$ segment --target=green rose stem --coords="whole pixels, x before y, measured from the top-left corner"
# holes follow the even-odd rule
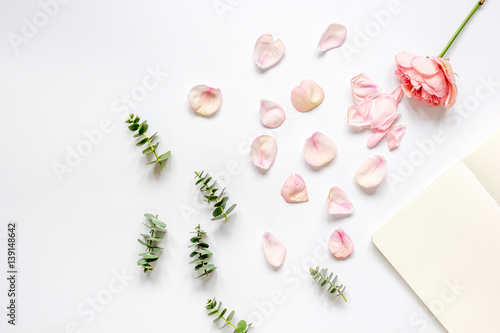
[[[485,0],[481,0],[476,3],[476,4],[472,10],[468,15],[466,18],[452,37],[441,53],[440,52],[439,56],[441,59],[446,53],[450,47],[472,16],[477,10],[480,6],[484,4]]]

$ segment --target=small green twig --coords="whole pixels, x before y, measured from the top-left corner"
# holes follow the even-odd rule
[[[195,170],[195,179],[197,179],[195,184],[197,185],[201,184],[200,188],[200,192],[202,192],[205,198],[208,203],[213,203],[214,208],[212,221],[224,218],[229,223],[228,215],[235,209],[237,205],[235,203],[226,210],[226,205],[229,198],[223,194],[226,189],[222,189],[218,194],[219,189],[215,187],[217,182],[214,179],[212,183],[212,178],[209,174],[204,172],[205,171],[197,172]]]
[[[310,268],[310,274],[315,281],[319,279],[318,284],[321,288],[327,284],[329,285],[327,291],[333,294],[337,297],[341,296],[346,303],[347,301],[345,297],[344,293],[346,286],[342,285],[336,285],[337,275],[333,278],[333,273],[328,274],[327,268],[319,270],[319,267],[316,267],[316,269]]]
[[[188,247],[197,247],[189,256],[195,259],[189,263],[192,264],[196,264],[195,271],[204,271],[201,275],[197,276],[198,279],[204,276],[207,276],[218,268],[214,265],[207,262],[214,254],[208,249],[209,245],[202,240],[206,237],[206,232],[201,229],[200,225],[198,225],[193,233],[196,235],[190,239],[191,245]]]
[[[134,139],[144,137],[136,143],[137,146],[141,146],[147,144],[150,146],[142,151],[143,154],[148,154],[153,153],[155,157],[155,160],[145,164],[153,164],[157,163],[164,169],[163,161],[167,160],[170,156],[172,152],[169,151],[159,156],[158,155],[156,150],[159,145],[159,141],[155,144],[152,143],[156,138],[156,133],[149,137],[146,134],[149,127],[146,120],[139,124],[140,117],[133,114],[129,114],[129,119],[124,122],[130,124],[128,127],[131,132],[138,132],[134,135]]]
[[[221,329],[229,325],[234,328],[234,333],[246,333],[250,327],[251,327],[252,323],[248,324],[244,320],[240,320],[236,325],[231,322],[234,316],[235,311],[231,311],[231,313],[226,317],[223,316],[227,313],[227,309],[222,307],[222,302],[217,302],[215,298],[212,300],[207,300],[206,309],[209,311],[208,316],[218,315],[213,322],[215,323],[221,319],[226,323],[221,327]]]

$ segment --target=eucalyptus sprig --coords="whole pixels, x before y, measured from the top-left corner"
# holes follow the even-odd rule
[[[224,218],[229,222],[228,216],[234,209],[238,205],[234,204],[226,210],[226,205],[229,198],[227,196],[223,196],[225,188],[218,194],[219,189],[215,187],[216,183],[215,179],[211,184],[212,178],[208,173],[202,172],[195,172],[196,185],[201,184],[200,190],[208,203],[213,203],[214,208],[212,221],[218,220]]]
[[[199,278],[208,275],[217,269],[215,265],[207,263],[214,254],[209,250],[208,251],[209,245],[202,240],[206,237],[206,232],[201,229],[199,224],[195,229],[195,231],[190,233],[195,233],[196,235],[190,239],[191,245],[188,247],[197,247],[190,255],[192,259],[194,256],[194,260],[189,263],[192,264],[196,264],[195,269],[197,271],[203,271],[203,273],[196,278]]]
[[[171,153],[170,151],[158,156],[157,149],[160,142],[154,143],[157,133],[156,133],[149,137],[146,134],[148,127],[147,121],[143,121],[142,123],[139,123],[140,117],[133,114],[129,114],[130,118],[124,122],[130,124],[128,127],[130,131],[137,132],[134,136],[134,138],[138,138],[139,141],[135,144],[138,146],[148,144],[148,147],[143,150],[142,154],[147,154],[154,153],[155,157],[154,161],[147,163],[148,164],[153,164],[158,163],[163,170],[164,168],[162,161],[166,160],[170,157]]]
[[[234,310],[226,317],[223,316],[227,313],[227,308],[222,308],[222,302],[217,302],[215,298],[212,300],[208,299],[207,303],[206,308],[209,312],[208,315],[210,316],[217,315],[216,319],[213,321],[214,323],[220,320],[220,319],[224,320],[225,324],[221,328],[221,329],[229,325],[234,328],[234,333],[246,333],[252,324],[253,323],[247,324],[245,320],[240,320],[236,325],[231,322],[234,316],[235,312]]]
[[[160,232],[166,233],[166,224],[158,219],[158,215],[154,216],[151,214],[143,214],[151,223],[151,225],[143,224],[150,229],[149,234],[141,234],[145,240],[138,239],[138,242],[146,247],[146,252],[139,254],[142,258],[138,260],[137,265],[142,266],[145,273],[149,270],[153,270],[153,266],[151,266],[151,263],[158,260],[159,256],[152,251],[157,250],[162,250],[163,248],[159,247],[154,244],[159,242],[163,239],[156,234]]]
[[[316,269],[311,268],[310,273],[314,280],[318,280],[319,278],[318,284],[321,288],[327,284],[329,285],[327,291],[332,294],[336,294],[335,297],[341,296],[346,303],[347,301],[345,297],[344,293],[346,286],[340,285],[336,285],[337,275],[333,278],[333,273],[328,274],[328,269],[325,268],[320,270],[317,266]]]

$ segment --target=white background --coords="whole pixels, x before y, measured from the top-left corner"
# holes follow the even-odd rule
[[[500,83],[498,29],[499,2],[489,1],[476,14],[447,54],[457,75],[459,94],[456,106],[449,110],[427,107],[404,97],[399,107],[408,132],[397,150],[390,153],[384,141],[371,151],[365,146],[369,132],[355,133],[346,124],[346,109],[352,102],[349,80],[363,71],[390,93],[396,86],[394,55],[403,50],[423,55],[437,55],[473,6],[475,1],[402,1],[383,28],[375,19],[372,12],[388,11],[389,1],[295,1],[193,0],[189,1],[75,0],[59,6],[58,12],[17,50],[8,39],[13,33],[22,36],[22,27],[42,10],[38,1],[0,0],[0,71],[1,152],[0,232],[2,272],[5,272],[6,221],[18,220],[18,325],[14,328],[6,324],[7,285],[2,273],[0,295],[2,332],[219,332],[206,314],[205,301],[215,296],[236,313],[236,318],[256,322],[255,332],[312,332],[320,329],[338,332],[444,332],[425,307],[370,242],[373,232],[458,160],[465,156],[499,127]],[[113,105],[124,94],[130,94],[156,66],[169,75],[132,110],[149,121],[150,131],[160,132],[160,152],[173,151],[164,171],[143,165],[147,162]],[[250,162],[248,149],[252,139],[264,132],[258,116],[259,99],[275,100],[285,107],[289,116],[282,128],[270,132],[278,141],[279,150],[275,163],[265,175],[258,172]],[[229,223],[210,221],[211,208],[200,206],[192,171],[203,169],[224,176],[231,202],[239,204]],[[162,244],[165,249],[153,272],[146,275],[135,264],[142,249],[135,239],[145,231],[143,213],[159,214],[169,231]],[[209,279],[197,280],[188,256],[189,233],[199,222],[208,233],[218,271]],[[324,132],[338,144],[338,154],[333,163],[315,172],[302,159],[302,142],[315,131]],[[375,152],[386,157],[389,168],[387,179],[373,194],[366,193],[356,186],[352,175],[358,164]],[[195,115],[187,105],[186,94],[197,83],[221,88],[224,102],[216,117],[208,119]],[[284,41],[286,54],[277,66],[261,74],[252,62],[255,39],[266,32]],[[59,179],[53,169],[54,163],[66,164],[68,152],[87,140],[82,132],[96,129],[104,118],[114,126],[79,164]],[[304,78],[314,79],[325,91],[324,103],[304,115],[294,110],[289,97],[291,89]],[[309,279],[307,269],[316,262],[338,274],[341,282],[346,284],[347,303],[330,297]],[[326,215],[326,199],[330,186],[339,185],[349,194],[357,211],[350,217],[336,220]],[[268,266],[261,247],[262,232],[271,231],[287,245],[288,254],[284,265],[276,271]],[[323,247],[332,231],[341,227],[352,237],[356,251],[345,261],[334,260]],[[315,52],[319,38],[328,25],[335,22],[348,26],[348,36],[343,47],[319,56]],[[294,171],[306,180],[310,201],[303,204],[286,204],[280,195],[281,184]],[[114,271],[129,276],[125,287],[110,298],[109,284],[115,283]],[[474,94],[489,92],[480,83],[489,76],[496,84],[489,96],[478,100]],[[99,296],[106,303],[97,311],[89,310],[88,300]],[[441,131],[439,143],[429,141],[435,130]],[[368,29],[371,36],[362,42],[359,32]],[[270,304],[272,294],[281,294],[277,304]],[[426,141],[425,154],[417,143]],[[214,6],[226,3],[225,11]]]

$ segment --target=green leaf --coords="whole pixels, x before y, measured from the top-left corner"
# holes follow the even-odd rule
[[[149,259],[158,259],[159,257],[159,256],[152,254],[144,253],[140,253],[142,254],[138,254],[144,258]]]
[[[171,155],[171,151],[167,151],[169,152],[163,154],[158,157],[158,160],[161,161],[167,160],[170,156]]]
[[[134,120],[133,119],[133,123],[138,123],[140,121],[140,117],[136,116]]]
[[[162,239],[163,238],[153,237],[148,237],[147,240],[150,241],[160,242]]]
[[[209,270],[208,270],[202,274],[195,278],[197,279],[203,277],[203,276],[207,276],[211,273],[217,269],[217,267],[215,267],[213,268]]]
[[[149,138],[150,142],[153,143],[153,142],[156,138],[157,132],[155,133],[150,137]]]
[[[158,145],[159,147],[159,142],[157,143],[153,146],[151,148],[151,146],[149,147],[144,150],[143,150],[142,154],[147,154],[152,152],[157,149]]]
[[[218,320],[222,318],[223,318],[224,315],[227,311],[227,309],[224,309],[220,314],[218,318],[216,319]]]
[[[155,216],[151,214],[147,213],[143,215],[145,216],[143,217],[145,217],[149,220],[153,222],[157,221],[157,220],[156,216]]]
[[[148,124],[145,122],[144,122],[140,125],[139,130],[139,132],[138,133],[142,135],[143,134],[147,131],[148,127]]]
[[[138,242],[147,247],[149,247],[148,244],[143,241],[139,239],[138,238]]]
[[[226,212],[226,215],[228,215],[236,208],[237,204],[233,204]]]
[[[228,200],[228,197],[224,197],[223,199],[215,204],[214,207],[217,207],[225,205]]]
[[[244,331],[247,327],[248,326],[246,322],[244,320],[240,320],[242,321],[239,321],[236,327],[235,332],[240,333],[244,332]]]
[[[229,322],[231,321],[234,316],[235,312],[234,309],[228,316],[226,320]]]
[[[221,207],[218,207],[213,211],[212,215],[213,213],[213,217],[219,216],[223,212]]]
[[[204,262],[205,259],[203,258],[199,259],[197,259],[190,262],[189,264],[195,264]]]
[[[212,264],[208,264],[203,266],[202,266],[197,269],[200,270],[207,270],[212,268],[216,266]]]
[[[211,219],[211,221],[214,221],[219,220],[225,218],[226,214],[223,214],[219,215]]]
[[[212,254],[212,252],[207,250],[199,249],[194,251],[194,252],[201,254]]]
[[[139,127],[140,125],[136,123],[134,123],[128,126],[129,130],[134,131],[136,131]]]
[[[148,261],[144,259],[139,259],[137,263],[137,265],[144,266],[142,265],[147,265],[148,263]]]
[[[166,224],[163,222],[159,220],[157,220],[153,222],[155,225],[159,227],[164,229],[166,228]]]
[[[135,144],[137,145],[135,146],[141,146],[147,143],[148,142],[148,138],[145,138],[143,139]]]

